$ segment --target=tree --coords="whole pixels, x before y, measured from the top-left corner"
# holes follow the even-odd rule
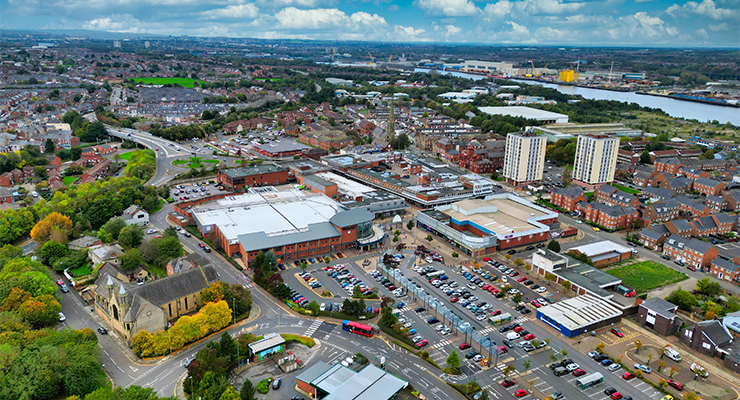
[[[567,290],[571,290],[572,288],[572,283],[570,281],[566,280],[561,283],[561,285]]]
[[[519,304],[517,303],[521,302],[521,297],[522,299],[521,293],[518,293],[514,295],[512,299],[515,302],[513,303]]]
[[[413,220],[410,220],[407,224],[407,226],[406,224],[408,230],[409,230],[413,229],[414,225],[414,224]]]
[[[663,360],[659,361],[658,370],[656,371],[660,372],[662,369],[663,367],[664,369],[666,365]]]
[[[170,226],[164,230],[163,236],[166,237],[177,237],[178,235],[178,233],[175,227],[174,226]]]
[[[83,128],[83,132],[80,138],[83,142],[95,142],[98,140],[104,140],[107,135],[107,130],[102,122],[97,121],[87,125]]]
[[[306,307],[306,309],[310,311],[315,315],[319,314],[320,310],[320,305],[314,300],[312,300]]]
[[[563,357],[567,357],[568,353],[568,351],[564,349],[561,350],[561,354]]]
[[[669,369],[669,378],[671,378],[672,379],[674,374],[678,371],[678,368],[672,365]]]
[[[237,353],[237,347],[236,343],[232,337],[230,336],[228,332],[224,332],[220,339],[219,344],[218,356],[228,357],[232,363],[233,362],[236,361]]]
[[[427,235],[426,238],[427,241],[432,242],[434,239],[432,235]]]
[[[59,258],[66,256],[68,251],[67,247],[60,243],[55,241],[49,241],[43,244],[39,250],[39,255],[41,256],[41,260],[45,265],[50,265]]]
[[[118,243],[122,246],[126,248],[134,248],[140,246],[142,242],[144,236],[144,232],[141,226],[137,224],[133,224],[127,226],[121,230],[118,239]]]
[[[562,179],[563,186],[564,188],[568,187],[571,183],[572,179],[572,169],[568,166],[566,166],[563,171],[561,181]]]
[[[683,400],[700,400],[701,398],[694,392],[688,392],[683,395]]]
[[[708,277],[698,280],[696,286],[696,290],[700,293],[710,298],[716,297],[722,294],[723,290],[721,286],[718,282],[712,282]]]
[[[603,353],[604,347],[605,349],[605,344],[603,342],[599,342],[601,343],[598,343],[595,349],[597,352],[602,353]]]
[[[723,312],[723,308],[721,306],[710,300],[707,300],[701,307],[705,314],[705,319],[708,320],[714,319],[715,316],[722,316]]]
[[[446,362],[450,367],[454,369],[458,369],[461,361],[459,356],[455,349],[449,355],[446,360]]]
[[[635,340],[634,343],[635,344],[636,354],[639,354],[639,351],[643,346],[642,342],[639,340]]]
[[[642,164],[652,164],[652,159],[649,153],[651,153],[646,149],[641,153],[639,161]]]
[[[648,365],[649,367],[651,360],[652,362],[652,355],[650,354],[648,354],[648,359],[646,363],[646,365]]]
[[[45,144],[45,151],[43,151],[47,154],[53,154],[55,151],[55,145],[52,139],[46,139]]]
[[[106,234],[110,235],[111,240],[118,240],[118,237],[121,231],[127,226],[125,221],[121,218],[114,218],[105,223],[101,228]]]
[[[681,309],[688,312],[692,312],[693,308],[699,306],[699,303],[695,296],[689,292],[680,288],[678,288],[671,292],[666,298],[666,300],[676,305]]]
[[[32,229],[30,234],[34,241],[41,243],[49,239],[52,229],[56,227],[67,233],[72,226],[72,221],[64,215],[57,212],[52,212],[39,221]]]
[[[240,391],[240,400],[255,400],[254,396],[255,394],[255,390],[250,380],[246,379]]]
[[[459,254],[457,252],[453,252],[451,255],[452,257],[456,259],[459,258]]]
[[[525,370],[526,371],[530,369],[531,365],[530,359],[529,361],[528,359],[524,361],[523,366]]]
[[[714,159],[714,153],[712,149],[708,149],[702,154],[703,155],[699,158],[709,160]]]
[[[505,377],[507,377],[516,371],[516,370],[513,364],[510,364],[506,366],[502,372],[503,373]]]
[[[122,253],[119,257],[120,265],[122,270],[126,271],[130,271],[134,270],[144,263],[143,257],[137,248],[130,248]]]
[[[547,249],[556,253],[558,253],[561,251],[561,247],[559,242],[557,240],[553,239],[548,244]]]
[[[667,381],[663,379],[659,379],[658,384],[658,386],[662,389],[666,388],[668,385]]]

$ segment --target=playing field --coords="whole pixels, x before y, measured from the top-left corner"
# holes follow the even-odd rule
[[[156,85],[173,84],[177,84],[181,86],[189,88],[193,88],[196,81],[195,79],[185,78],[158,78],[146,77],[144,78],[133,78],[136,83]],[[199,81],[198,80],[199,84],[203,81]]]
[[[621,279],[624,284],[635,288],[638,293],[643,293],[649,290],[665,286],[688,279],[688,276],[671,268],[652,261],[645,261],[620,267],[606,271],[611,275]]]

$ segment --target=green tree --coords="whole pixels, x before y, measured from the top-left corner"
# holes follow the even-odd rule
[[[564,188],[568,187],[571,183],[572,179],[572,168],[568,166],[566,166],[563,171],[561,178],[562,183]]]
[[[137,224],[133,224],[127,226],[120,231],[118,238],[118,243],[122,246],[126,248],[134,248],[140,246],[142,242],[144,236],[144,232],[142,227]]]
[[[639,340],[635,340],[634,342],[635,346],[635,350],[636,354],[639,354],[639,350],[643,347],[643,343]]]
[[[649,153],[651,153],[646,149],[641,153],[639,161],[642,164],[652,164],[652,159]]]
[[[552,251],[556,253],[558,253],[561,251],[561,247],[559,242],[557,240],[553,239],[548,244],[547,249]]]
[[[353,289],[353,297],[356,298],[361,298],[363,297],[361,288],[359,287],[361,286],[355,286]]]
[[[695,296],[689,292],[685,290],[678,288],[671,292],[666,298],[666,300],[676,305],[681,309],[685,311],[691,312],[693,308],[699,306],[699,303]]]
[[[217,353],[219,357],[228,357],[233,363],[236,359],[237,355],[237,347],[236,343],[232,337],[230,336],[228,332],[224,332],[221,337],[219,343],[220,345]]]
[[[60,243],[52,240],[51,240],[43,244],[39,250],[39,254],[43,263],[47,265],[51,265],[54,261],[67,255],[68,250],[67,247]]]
[[[104,140],[107,136],[107,130],[102,122],[98,121],[91,123],[84,127],[83,132],[80,138],[83,142],[95,142],[98,140]]]
[[[53,154],[55,151],[55,145],[52,139],[46,139],[45,144],[45,151],[43,151],[47,154]]]
[[[411,221],[408,221],[407,225],[406,225],[408,230],[409,230],[413,229],[414,225],[414,224],[413,220],[409,220]]]
[[[320,306],[319,303],[314,300],[312,300],[306,307],[307,310],[309,310],[315,315],[319,314],[320,310]]]
[[[722,294],[723,290],[720,284],[717,282],[710,281],[709,277],[698,280],[696,286],[696,290],[700,293],[710,298],[716,297]]]
[[[710,300],[707,300],[701,307],[705,314],[705,319],[709,320],[714,319],[715,316],[720,317],[723,315],[723,307]]]
[[[255,390],[250,380],[246,379],[240,391],[240,399],[243,400],[255,400]]]
[[[521,293],[518,293],[513,296],[512,300],[513,302],[519,304],[517,303],[521,302],[522,297]]]
[[[426,238],[427,241],[432,242],[434,239],[432,235],[427,235]]]
[[[131,248],[126,250],[119,256],[119,260],[120,264],[122,270],[126,271],[130,271],[134,270],[144,263],[143,257],[139,250],[135,248]]]
[[[164,230],[164,232],[163,236],[166,237],[178,237],[178,233],[175,227],[174,226],[170,226]]]
[[[454,369],[458,369],[460,367],[460,363],[461,361],[459,356],[455,349],[449,355],[446,360],[446,362],[450,367]]]
[[[121,218],[115,218],[110,220],[103,225],[101,229],[106,233],[110,235],[112,240],[117,240],[120,233],[126,226],[125,221]]]
[[[531,366],[531,364],[530,360],[525,360],[523,364],[525,371],[529,370]]]

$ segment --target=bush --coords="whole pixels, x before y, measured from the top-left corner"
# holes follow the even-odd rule
[[[258,384],[255,389],[260,392],[260,393],[265,394],[269,391],[270,385],[272,383],[273,379],[272,377],[261,380]]]
[[[315,341],[313,338],[309,337],[291,334],[281,334],[281,337],[287,342],[291,342],[293,341],[298,342],[305,345],[310,348],[314,346],[315,345]]]
[[[464,396],[468,396],[468,398],[472,397],[476,393],[482,389],[479,384],[475,382],[469,382],[466,384],[455,384],[447,382],[450,386],[459,392]]]
[[[368,359],[363,354],[358,352],[355,355],[359,364],[364,366],[365,365],[368,363]]]

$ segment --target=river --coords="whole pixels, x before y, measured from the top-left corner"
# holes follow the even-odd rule
[[[619,92],[600,89],[587,88],[567,85],[561,85],[524,80],[509,79],[513,81],[526,84],[535,84],[555,89],[565,94],[580,95],[584,98],[599,100],[615,100],[625,102],[633,102],[642,106],[660,109],[673,117],[698,120],[704,122],[716,120],[723,124],[729,122],[736,126],[740,126],[740,108],[720,106],[656,96],[637,94],[633,92]],[[484,79],[484,76],[447,71],[437,71],[443,74],[450,74],[454,76],[476,80]],[[416,72],[428,72],[428,69],[416,69]]]

